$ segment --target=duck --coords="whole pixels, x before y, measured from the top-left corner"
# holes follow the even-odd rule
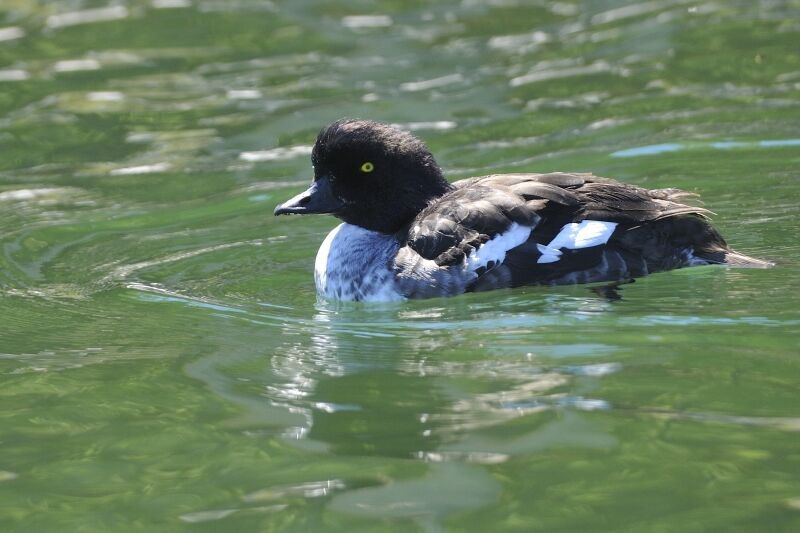
[[[386,301],[449,296],[512,287],[624,281],[678,268],[713,264],[765,268],[772,263],[735,252],[709,222],[710,210],[681,202],[695,195],[672,187],[652,190],[587,173],[560,172],[493,174],[449,182],[423,140],[395,126],[366,119],[340,119],[321,129],[311,152],[314,177],[309,188],[275,207],[274,215],[330,214],[342,221],[321,243],[314,265],[315,286],[322,299],[349,301]]]

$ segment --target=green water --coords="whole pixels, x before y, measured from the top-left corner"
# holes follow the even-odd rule
[[[799,531],[800,517],[800,2],[790,1],[654,1],[632,4],[610,1],[272,2],[261,0],[2,1],[0,17],[0,531],[50,531]],[[426,140],[451,178],[505,171],[588,171],[649,187],[681,187],[702,195],[718,227],[738,251],[778,262],[771,271],[702,267],[655,275],[625,286],[613,302],[582,286],[520,289],[388,305],[339,305],[315,300],[312,273],[314,253],[335,220],[324,217],[273,218],[273,206],[301,190],[310,179],[309,147],[322,124],[346,115],[401,123]]]

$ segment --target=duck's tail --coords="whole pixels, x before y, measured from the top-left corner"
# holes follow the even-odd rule
[[[673,188],[648,190],[647,195],[656,200],[671,203],[659,214],[658,218],[667,221],[669,232],[676,236],[680,242],[689,244],[693,252],[693,256],[699,260],[714,264],[725,264],[737,267],[754,268],[768,268],[774,266],[773,262],[752,257],[736,252],[729,247],[725,240],[713,226],[709,223],[708,216],[713,213],[701,207],[692,206],[682,203],[690,199],[694,204],[701,203],[696,194]]]
[[[721,264],[726,264],[731,266],[749,268],[768,268],[773,267],[775,263],[765,260],[755,258],[737,252],[725,246],[716,249],[696,250],[694,256],[710,263]]]
[[[729,249],[725,255],[725,264],[727,264],[738,267],[757,268],[768,268],[773,267],[776,263],[748,256]]]

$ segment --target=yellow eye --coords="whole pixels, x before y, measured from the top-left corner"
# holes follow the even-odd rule
[[[369,173],[373,171],[374,167],[373,163],[369,162],[366,162],[361,165],[360,169],[362,172]]]

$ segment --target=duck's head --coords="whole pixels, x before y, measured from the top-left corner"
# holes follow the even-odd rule
[[[331,214],[344,221],[367,229],[387,233],[394,233],[408,223],[432,200],[444,194],[450,187],[430,152],[424,143],[409,133],[388,125],[368,120],[345,119],[337,121],[321,130],[312,151],[314,180],[308,189],[276,207],[274,214]]]

